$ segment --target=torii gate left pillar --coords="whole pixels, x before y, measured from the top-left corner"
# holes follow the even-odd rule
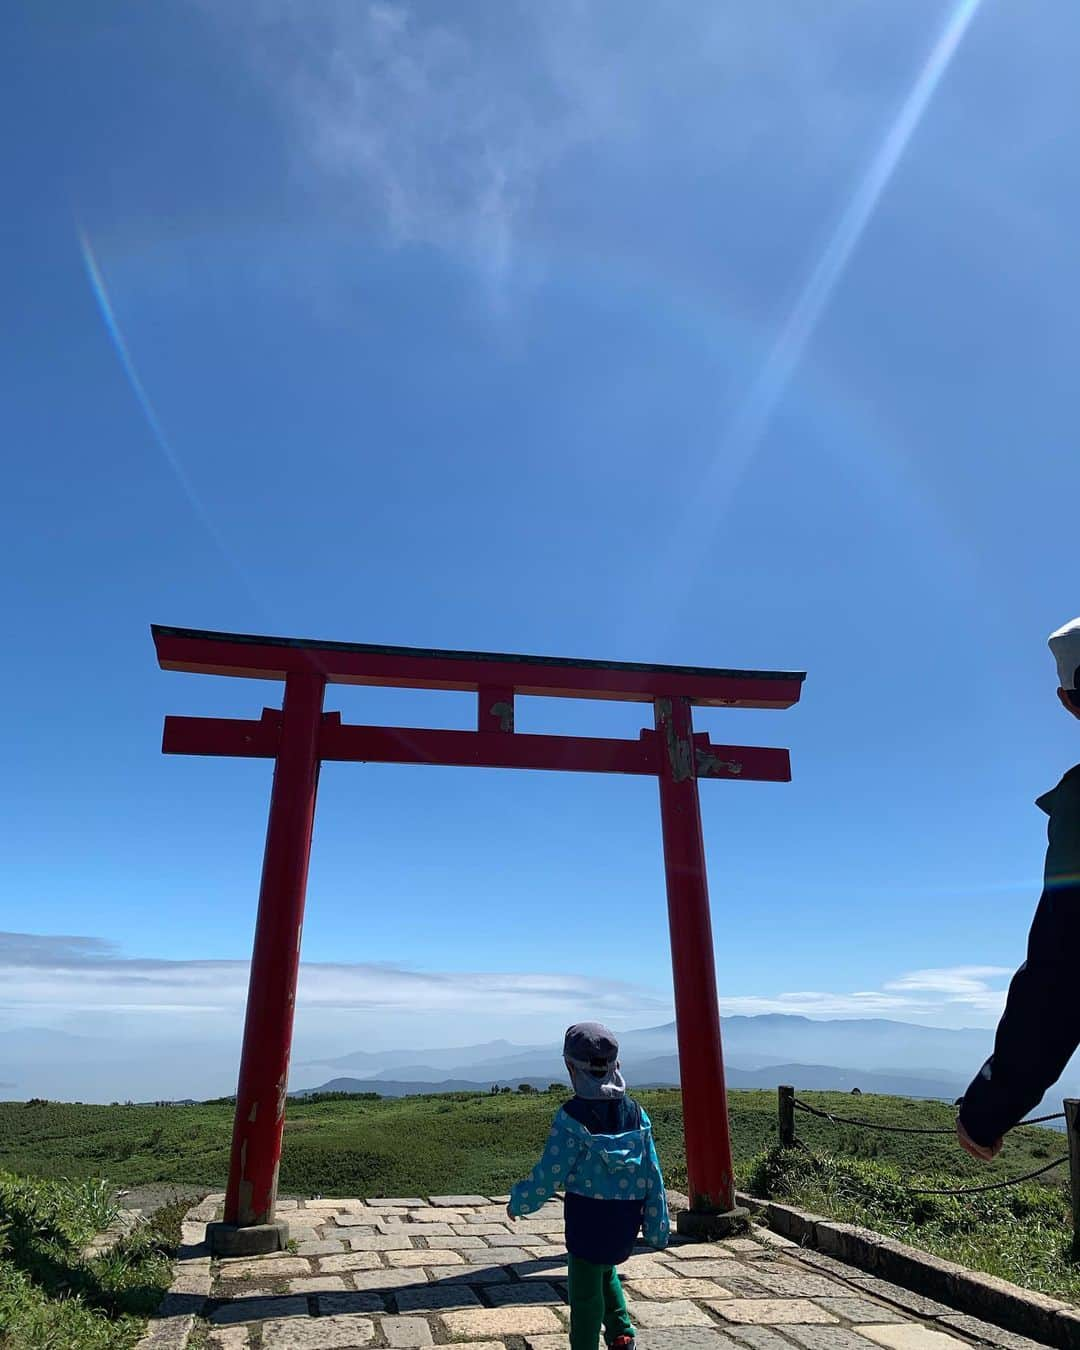
[[[322,759],[650,774],[658,778],[691,1209],[678,1217],[680,1231],[706,1235],[729,1231],[745,1217],[736,1209],[698,782],[702,777],[789,781],[791,764],[786,750],[713,745],[692,729],[692,705],[786,709],[798,700],[802,674],[638,665],[315,642],[153,627],[159,662],[164,669],[285,680],[282,710],[265,709],[259,721],[167,717],[162,748],[164,752],[273,758],[275,766],[242,1050],[224,1223],[213,1226],[212,1243],[221,1254],[247,1254],[284,1248],[289,1232],[275,1211],[307,877],[319,767]],[[477,732],[346,725],[322,707],[327,682],[475,691],[479,702]],[[526,735],[513,732],[516,694],[650,702],[655,724],[636,740]]]

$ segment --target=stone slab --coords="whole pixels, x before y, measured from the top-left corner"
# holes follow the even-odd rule
[[[645,1329],[639,1332],[636,1339],[637,1350],[733,1350],[737,1343],[728,1338],[724,1333],[716,1329],[696,1328],[679,1328],[675,1329]]]
[[[352,1251],[321,1258],[318,1262],[319,1272],[336,1274],[348,1271],[373,1271],[384,1269],[383,1264],[377,1252],[359,1251]]]
[[[486,1291],[486,1296],[494,1307],[536,1305],[563,1305],[565,1300],[562,1294],[551,1284],[537,1280],[510,1284],[493,1286]]]
[[[400,1269],[396,1270],[383,1268],[376,1270],[367,1270],[350,1272],[354,1288],[361,1291],[389,1291],[425,1283],[427,1278],[422,1271]]]
[[[429,1236],[425,1233],[428,1248],[434,1250],[448,1250],[457,1251],[462,1253],[473,1250],[490,1250],[480,1236],[442,1235]]]
[[[465,1257],[459,1252],[434,1249],[414,1249],[394,1250],[384,1253],[391,1268],[414,1268],[456,1266],[465,1264]],[[357,1252],[354,1256],[365,1255]]]
[[[682,1240],[672,1241],[663,1251],[664,1257],[676,1260],[699,1259],[724,1259],[727,1245],[717,1242],[710,1243]]]
[[[375,1330],[372,1320],[361,1316],[343,1315],[341,1316],[284,1320],[265,1323],[262,1332],[262,1350],[351,1350],[369,1345],[374,1340]]]
[[[510,1263],[510,1269],[517,1278],[524,1280],[532,1279],[563,1280],[568,1279],[568,1263],[565,1255],[528,1260],[525,1253],[520,1253],[521,1260]],[[505,1258],[506,1252],[499,1252],[500,1259]]]
[[[426,1286],[417,1286],[396,1291],[395,1300],[399,1313],[426,1311],[440,1311],[448,1309],[478,1308],[481,1304],[475,1293],[465,1285],[441,1284]]]
[[[337,1314],[356,1313],[369,1314],[375,1312],[381,1313],[385,1311],[387,1303],[387,1295],[371,1291],[354,1291],[350,1290],[343,1293],[328,1293],[316,1295],[315,1301],[319,1316],[329,1316]]]
[[[735,1296],[713,1280],[671,1277],[667,1278],[630,1279],[627,1286],[634,1298],[649,1301],[665,1301],[681,1299],[717,1299]]]
[[[774,1295],[782,1297],[815,1298],[822,1296],[844,1296],[851,1292],[846,1286],[819,1273],[791,1266],[781,1266],[767,1261],[756,1261],[743,1272],[744,1276]]]
[[[806,1350],[870,1350],[871,1343],[854,1331],[839,1327],[830,1327],[804,1325],[784,1327],[785,1333]],[[755,1350],[766,1350],[763,1346]]]
[[[853,1323],[876,1324],[899,1323],[908,1320],[894,1309],[873,1303],[870,1299],[856,1296],[821,1296],[814,1299],[817,1304],[838,1317],[843,1321]]]
[[[854,1272],[848,1277],[848,1282],[856,1288],[878,1299],[885,1300],[918,1317],[929,1318],[945,1316],[955,1311],[943,1303],[890,1282],[859,1272]]]
[[[766,1228],[757,1228],[755,1231],[757,1239],[771,1248],[780,1249],[798,1249],[799,1244],[790,1238]]]
[[[804,1323],[819,1323],[836,1324],[839,1320],[836,1316],[806,1299],[793,1298],[789,1299],[739,1299],[709,1302],[708,1306],[718,1313],[724,1319],[732,1322],[777,1325]]]
[[[644,1254],[635,1254],[618,1267],[618,1273],[621,1281],[644,1279],[664,1279],[673,1278],[673,1272],[670,1267],[656,1260],[655,1256]]]
[[[195,1326],[195,1315],[190,1313],[171,1316],[159,1316],[150,1322],[147,1332],[136,1345],[135,1350],[184,1350]]]
[[[460,1195],[456,1196],[430,1196],[430,1205],[437,1207],[453,1208],[479,1206],[488,1206],[491,1202],[488,1197],[476,1195]]]
[[[714,1279],[727,1289],[745,1297],[762,1297],[768,1292],[763,1285],[754,1278],[757,1267],[753,1267],[753,1274],[745,1264],[729,1260],[689,1260],[671,1264],[670,1269],[677,1277]]]
[[[943,1328],[957,1331],[982,1344],[995,1347],[999,1350],[1043,1350],[1042,1343],[1006,1330],[969,1315],[951,1312],[938,1319]]]
[[[297,1250],[297,1255],[303,1257],[332,1255],[343,1252],[345,1248],[343,1241],[335,1239],[313,1239],[298,1243]]]
[[[533,1233],[516,1229],[502,1233],[491,1233],[486,1236],[487,1242],[493,1247],[529,1247],[534,1246],[545,1247],[549,1245],[546,1234]]]
[[[382,1323],[382,1332],[388,1347],[401,1348],[405,1350],[413,1350],[417,1347],[424,1347],[434,1344],[429,1325],[424,1319],[413,1317],[385,1318]]]
[[[207,1339],[208,1350],[247,1350],[249,1343],[247,1327],[226,1327],[209,1331]]]
[[[369,1199],[365,1202],[369,1208],[387,1208],[402,1209],[423,1208],[429,1203],[420,1197],[378,1197]]]
[[[753,1350],[791,1350],[791,1342],[770,1328],[751,1324],[739,1325],[730,1323],[725,1329],[725,1335],[730,1338],[733,1344],[749,1347]],[[828,1334],[839,1336],[852,1334],[838,1328],[829,1328]],[[795,1334],[795,1328],[789,1326],[784,1329],[790,1337]],[[852,1348],[844,1346],[842,1342],[838,1342],[836,1350],[852,1350]],[[870,1350],[864,1341],[858,1350]],[[812,1327],[804,1329],[817,1332],[820,1328]]]
[[[274,1255],[268,1255],[260,1258],[233,1260],[223,1263],[218,1273],[219,1279],[223,1281],[249,1279],[278,1280],[312,1274],[312,1267],[308,1261],[297,1257]]]
[[[861,1326],[856,1329],[863,1336],[888,1350],[962,1350],[966,1342],[943,1331],[930,1328],[918,1323],[907,1322],[899,1325],[879,1325]]]
[[[405,1227],[390,1234],[379,1233],[360,1235],[348,1235],[347,1240],[349,1248],[354,1251],[375,1252],[408,1249],[412,1247],[411,1235]]]
[[[482,1337],[503,1337],[513,1335],[521,1336],[534,1333],[557,1333],[563,1330],[562,1324],[550,1309],[543,1307],[509,1307],[505,1308],[479,1308],[471,1310],[441,1313],[440,1319],[450,1339],[476,1339]]]
[[[672,1300],[664,1302],[633,1302],[628,1304],[630,1315],[636,1325],[646,1328],[676,1328],[709,1327],[714,1325],[707,1313],[689,1300]]]
[[[223,1325],[277,1318],[297,1318],[306,1317],[308,1313],[307,1298],[293,1296],[282,1296],[244,1297],[233,1298],[212,1311],[208,1317],[212,1325]]]
[[[347,1287],[344,1279],[337,1275],[319,1275],[289,1280],[289,1293],[306,1295],[345,1291]]]
[[[433,1274],[433,1278],[437,1278],[440,1283],[457,1283],[469,1285],[484,1286],[507,1283],[511,1280],[507,1267],[493,1264],[486,1266],[471,1266],[460,1268],[438,1268]]]

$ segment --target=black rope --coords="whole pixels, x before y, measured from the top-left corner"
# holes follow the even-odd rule
[[[837,1116],[809,1105],[796,1098],[793,1106],[812,1115],[829,1121],[834,1124],[842,1124],[865,1127],[894,1133],[915,1134],[955,1134],[955,1128],[908,1127],[880,1124],[862,1119]]]
[[[842,1124],[874,1129],[885,1132],[924,1135],[953,1135],[956,1127],[911,1127],[883,1124],[863,1119],[840,1116],[818,1109],[796,1098],[793,1106],[812,1115],[838,1125]],[[1023,1121],[1017,1127],[1033,1125],[1064,1118],[1064,1112],[1052,1114]]]
[[[938,1189],[908,1188],[911,1193],[921,1195],[952,1196],[961,1196],[998,1190],[1014,1186],[1043,1175],[1068,1160],[1067,1157],[1062,1157],[1032,1172],[1000,1182],[961,1189]]]

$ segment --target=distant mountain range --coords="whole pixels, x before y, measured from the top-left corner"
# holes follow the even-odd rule
[[[860,1072],[819,1065],[782,1065],[771,1068],[756,1070],[726,1069],[727,1087],[737,1090],[772,1089],[782,1083],[793,1083],[803,1090],[850,1091],[856,1087],[862,1092],[918,1098],[955,1099],[966,1085],[963,1079],[921,1078]],[[441,1079],[434,1081],[341,1077],[331,1079],[315,1088],[293,1092],[290,1096],[303,1097],[318,1092],[371,1093],[393,1097],[447,1092],[484,1092],[495,1086],[515,1089],[524,1084],[542,1091],[553,1082],[566,1082],[565,1074],[554,1078],[525,1076],[508,1079]],[[678,1086],[678,1063],[674,1058],[648,1062],[656,1068],[633,1078],[635,1088]]]
[[[881,1019],[817,1020],[798,1016],[772,1014],[722,1019],[728,1085],[737,1089],[771,1088],[786,1081],[804,1089],[861,1091],[917,1097],[954,1098],[961,1092],[992,1048],[991,1030],[933,1028]],[[317,1091],[373,1091],[389,1097],[429,1092],[483,1090],[493,1085],[515,1087],[524,1082],[538,1088],[566,1080],[559,1045],[517,1046],[501,1039],[478,1045],[430,1050],[355,1052],[323,1062],[309,1062],[296,1068],[354,1070],[348,1075],[340,1073],[296,1095]],[[638,1086],[678,1085],[679,1075],[674,1022],[620,1033],[622,1066],[629,1082]]]

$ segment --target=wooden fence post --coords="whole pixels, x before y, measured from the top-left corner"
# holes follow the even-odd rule
[[[795,1148],[795,1090],[793,1086],[783,1085],[778,1087],[778,1103],[779,1143],[781,1148]]]
[[[1078,1133],[1078,1117],[1080,1117],[1080,1099],[1064,1099],[1064,1106],[1069,1154],[1074,1252],[1080,1253],[1080,1133]]]

